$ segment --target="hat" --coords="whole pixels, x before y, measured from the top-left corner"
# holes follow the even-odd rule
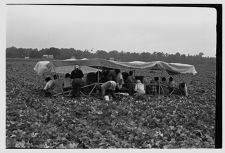
[[[141,81],[139,80],[137,80],[137,83],[141,83]]]
[[[74,69],[75,68],[79,68],[79,65],[75,65]]]

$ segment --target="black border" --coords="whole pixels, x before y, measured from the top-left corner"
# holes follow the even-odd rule
[[[220,149],[218,148],[222,148],[222,4],[148,4],[150,3],[142,4],[130,4],[126,3],[116,4],[87,4],[83,3],[77,4],[65,4],[57,3],[53,4],[49,3],[44,4],[26,3],[9,3],[5,5],[50,5],[54,6],[58,5],[65,6],[113,6],[118,7],[122,6],[129,7],[136,7],[138,6],[143,7],[147,7],[151,6],[156,7],[201,7],[212,8],[216,9],[217,13],[216,37],[216,117],[215,136],[215,148]]]

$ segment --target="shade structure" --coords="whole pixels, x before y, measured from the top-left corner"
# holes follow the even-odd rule
[[[104,67],[116,69],[131,70],[131,69],[134,70],[164,70],[168,72],[170,74],[191,74],[195,75],[197,72],[195,69],[194,65],[185,64],[179,63],[169,63],[161,61],[145,62],[140,61],[126,62],[122,62],[118,61],[108,60],[97,58],[93,58],[91,59],[79,59],[67,61],[63,60],[56,60],[52,61],[52,62],[55,67],[73,65],[85,66],[96,67]]]
[[[69,66],[65,66],[55,67],[55,70],[52,70],[52,72],[61,73],[63,74],[70,73],[74,70],[74,66],[72,65],[67,65]],[[103,70],[99,69],[87,66],[80,66],[79,68],[81,69],[84,74],[91,73],[92,72],[96,73],[97,71],[101,71]]]
[[[53,65],[50,61],[41,61],[37,62],[34,68],[34,70],[37,74],[41,76],[42,75],[43,75],[52,71],[54,66]]]
[[[56,66],[55,68],[55,72],[59,73],[63,73],[63,74],[67,73],[71,73],[74,69],[74,66],[77,65],[77,64],[73,65],[68,65],[64,66],[66,65],[60,66]],[[92,67],[84,65],[79,65],[79,67],[82,71],[84,74],[90,73],[92,72],[96,73],[97,71],[101,71],[103,70]],[[62,60],[65,61],[76,61],[77,59],[73,58],[68,59]],[[84,59],[79,59],[80,60],[87,60],[87,58],[82,58]]]

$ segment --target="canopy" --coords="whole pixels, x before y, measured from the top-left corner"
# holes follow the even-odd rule
[[[36,71],[38,75],[42,75],[52,72],[61,73],[65,74],[66,73],[71,73],[74,69],[74,65],[60,66],[56,67],[49,61],[40,61],[35,65],[34,70],[35,71]],[[83,72],[85,74],[92,72],[102,71],[102,70],[87,66],[80,66],[80,68]]]
[[[38,75],[45,75],[43,74],[48,73],[52,71],[53,67],[54,67],[52,63],[48,61],[40,61],[35,65],[34,70],[35,71],[36,71]]]
[[[71,73],[74,69],[74,65],[68,65],[66,66],[59,66],[55,67],[55,72],[60,73],[65,73],[63,74],[67,73]],[[79,67],[83,72],[85,74],[93,72],[101,71],[103,70],[91,67],[84,65],[79,65]],[[78,59],[72,58],[63,60],[64,61],[75,61]],[[82,58],[84,59],[79,59],[82,60],[87,60],[87,58]]]
[[[64,73],[62,74],[70,73],[74,70],[74,66],[72,65],[68,65],[70,66],[65,66],[55,67],[55,70],[52,70],[53,73],[54,71],[58,73]],[[87,66],[80,66],[79,68],[81,69],[84,74],[91,73],[92,72],[96,73],[98,71],[102,71],[102,70],[95,68],[94,68]]]
[[[86,59],[66,60],[56,60],[52,61],[53,65],[57,67],[61,66],[76,65],[84,66],[97,67],[104,67],[116,69],[135,70],[163,70],[167,71],[170,74],[187,74],[189,73],[194,75],[198,72],[194,69],[196,68],[192,65],[179,63],[167,63],[162,61],[144,62],[140,61],[126,62],[122,62],[110,60],[101,59],[97,58],[92,58],[94,59]]]

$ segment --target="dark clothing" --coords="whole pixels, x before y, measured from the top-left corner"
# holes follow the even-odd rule
[[[82,84],[82,78],[84,75],[82,71],[79,69],[78,68],[74,69],[71,73],[71,79],[73,79],[72,84],[72,89],[73,87],[72,92],[72,97],[78,97],[80,96],[80,92]]]
[[[134,88],[135,88],[135,84],[136,80],[135,80],[134,76],[131,75],[127,77],[126,82],[127,85],[125,86],[127,86],[129,95],[133,95],[135,93]]]
[[[107,75],[107,81],[114,80],[112,81],[116,81],[116,74],[114,70],[109,70],[108,74]]]
[[[84,76],[83,72],[79,69],[76,69],[72,71],[71,74],[71,79],[80,78],[80,79]]]
[[[80,93],[82,84],[82,79],[78,78],[75,78],[72,82],[72,97],[80,97]]]
[[[63,88],[64,93],[65,92],[73,90],[72,89],[72,87],[65,87],[67,88]]]
[[[157,81],[151,81],[150,92],[153,94],[158,94],[159,92],[159,82]]]

